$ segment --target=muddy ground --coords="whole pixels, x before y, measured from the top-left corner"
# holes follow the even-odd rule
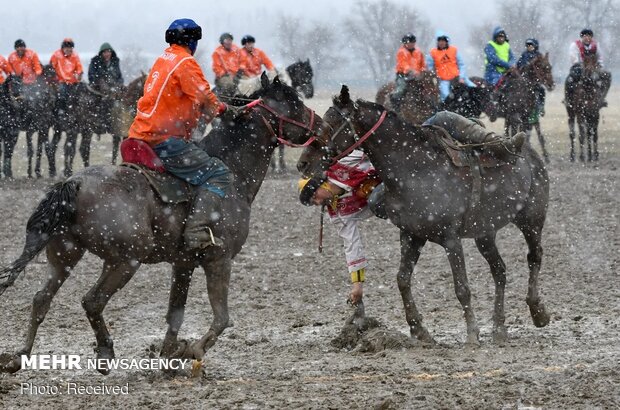
[[[491,339],[493,284],[489,270],[471,240],[464,241],[468,272],[481,331],[481,348],[464,348],[465,324],[454,292],[449,266],[441,247],[428,244],[414,273],[415,296],[428,328],[441,346],[429,348],[407,343],[408,330],[395,278],[399,259],[398,235],[393,225],[379,219],[366,222],[363,229],[371,263],[365,288],[367,313],[381,322],[383,331],[373,332],[369,343],[350,352],[330,346],[350,312],[345,302],[349,286],[341,244],[332,225],[326,225],[324,254],[317,254],[318,209],[302,207],[296,199],[296,173],[269,174],[253,206],[251,235],[234,263],[229,303],[234,326],[226,330],[206,357],[202,378],[167,377],[156,371],[117,371],[105,377],[92,370],[21,371],[13,375],[0,374],[0,409],[17,407],[54,409],[96,407],[151,408],[384,408],[618,408],[620,404],[620,314],[619,147],[617,107],[606,109],[601,136],[601,159],[598,166],[566,163],[567,140],[559,96],[551,95],[548,113],[544,120],[552,153],[550,207],[543,237],[544,255],[540,284],[542,295],[552,318],[548,328],[534,328],[525,301],[528,274],[525,241],[517,229],[509,226],[498,234],[498,246],[508,267],[506,318],[510,340],[505,346],[496,346]],[[146,358],[161,342],[166,328],[165,317],[170,276],[168,265],[143,266],[129,284],[112,299],[104,313],[114,338],[117,358]],[[48,317],[40,328],[34,354],[79,354],[84,358],[93,357],[94,336],[79,302],[100,274],[101,261],[87,254],[55,298]],[[22,180],[0,182],[0,264],[8,264],[22,249],[26,219],[50,182]],[[45,258],[42,254],[0,299],[0,353],[19,349],[29,316],[31,300],[45,279]],[[211,318],[203,273],[196,271],[181,336],[193,340],[207,331]],[[129,395],[22,395],[21,383],[64,388],[71,381],[86,385],[128,385]],[[99,163],[109,160],[107,140],[94,150]],[[323,113],[329,100],[316,98],[310,104]],[[289,151],[286,156],[291,167],[297,153]],[[19,158],[18,175],[23,175],[24,163]]]

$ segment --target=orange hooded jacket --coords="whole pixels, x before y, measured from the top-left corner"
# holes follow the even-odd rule
[[[8,75],[13,74],[13,72],[10,66],[7,61],[4,57],[0,55],[0,84],[4,83],[5,79]]]
[[[144,95],[139,100],[137,106],[137,113],[129,131],[129,137],[143,140],[153,146],[158,144],[173,136],[177,136],[189,140],[191,133],[202,113],[206,111],[213,118],[223,105],[213,93],[199,65],[193,56],[183,47],[175,44],[170,46],[156,60],[144,85]]]
[[[212,68],[217,79],[227,74],[235,76],[239,68],[239,64],[238,47],[234,43],[229,51],[222,45],[216,48],[212,55]]]
[[[262,65],[264,65],[267,70],[274,70],[274,66],[272,62],[262,50],[255,47],[251,54],[243,47],[238,50],[239,60],[239,69],[244,71],[244,75],[251,77],[259,76],[262,71]]]
[[[408,74],[410,71],[416,74],[426,69],[426,64],[423,53],[416,47],[413,51],[409,51],[404,45],[399,48],[396,57],[397,62],[396,67],[396,72],[400,74]]]
[[[13,52],[9,55],[8,62],[15,74],[21,76],[24,84],[31,84],[35,82],[37,77],[42,74],[43,70],[37,53],[30,49],[26,49],[23,56],[19,57],[16,51]]]
[[[69,56],[65,56],[61,48],[53,53],[50,59],[50,63],[56,72],[59,83],[74,84],[80,81],[79,77],[83,72],[83,68],[79,56],[75,51]]]

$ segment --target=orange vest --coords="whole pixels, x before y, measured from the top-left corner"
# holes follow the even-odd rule
[[[457,48],[453,46],[449,46],[448,48],[441,50],[434,48],[429,52],[434,61],[436,74],[439,79],[444,80],[452,80],[460,75],[457,63]]]
[[[156,60],[144,85],[144,95],[139,100],[137,106],[137,113],[129,131],[129,137],[144,140],[152,146],[164,141],[173,135],[189,140],[199,118],[204,111],[213,117],[221,104],[213,93],[196,59],[180,45],[171,45]]]
[[[221,45],[212,53],[212,68],[217,78],[221,77],[227,74],[234,76],[239,68],[238,46],[232,45],[230,50],[228,50]]]
[[[413,51],[409,51],[405,46],[401,46],[398,51],[396,57],[397,62],[396,67],[396,72],[402,74],[406,74],[411,71],[415,74],[417,74],[425,69],[426,65],[423,54],[417,47]]]
[[[8,59],[9,64],[16,75],[21,76],[24,84],[31,84],[35,82],[37,77],[42,74],[43,70],[37,53],[30,49],[26,49],[23,56],[19,57],[16,51],[11,53]]]
[[[239,60],[239,69],[244,70],[244,74],[249,77],[259,76],[262,71],[262,65],[264,65],[268,71],[274,69],[273,63],[271,61],[263,51],[257,48],[252,49],[254,50],[250,53],[243,47],[238,50]]]
[[[0,55],[0,84],[4,83],[5,79],[5,77],[13,73],[10,66],[7,61],[4,57]]]
[[[69,56],[65,56],[61,48],[52,54],[50,61],[50,63],[56,71],[58,82],[70,84],[78,83],[80,80],[78,79],[79,75],[83,73],[83,68],[79,56],[75,51]]]

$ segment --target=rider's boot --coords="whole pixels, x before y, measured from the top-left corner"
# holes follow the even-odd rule
[[[213,229],[222,218],[222,198],[218,195],[206,189],[198,189],[193,204],[192,210],[186,222],[184,233],[185,247],[189,250],[197,250],[209,247],[223,248],[224,244],[223,240],[215,236]]]
[[[388,219],[387,211],[385,205],[385,187],[383,183],[380,183],[374,188],[368,198],[368,204],[369,208],[373,213],[376,216],[382,219]]]

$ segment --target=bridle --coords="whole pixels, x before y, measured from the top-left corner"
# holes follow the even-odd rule
[[[262,98],[251,102],[244,107],[247,109],[255,109],[262,108],[275,117],[278,122],[278,133],[276,133],[270,121],[261,113],[259,113],[263,122],[274,138],[276,138],[279,143],[291,147],[306,147],[316,140],[321,141],[317,139],[314,131],[315,117],[315,111],[305,106],[304,107],[305,111],[309,114],[310,119],[308,124],[306,124],[285,116],[281,114],[271,107],[265,104]],[[283,128],[285,122],[296,126],[307,131],[303,136],[307,138],[306,142],[302,144],[295,144],[285,139]]]
[[[372,135],[381,125],[384,121],[387,115],[387,110],[384,110],[377,121],[365,134],[360,137],[357,133],[350,117],[340,109],[332,105],[331,109],[337,112],[344,121],[331,135],[330,140],[333,141],[339,133],[343,131],[348,125],[353,133],[354,143],[339,154],[332,158],[332,165],[349,154],[356,149]],[[323,124],[327,125],[330,129],[334,128],[324,120]],[[325,141],[319,140],[322,141],[327,146]]]

